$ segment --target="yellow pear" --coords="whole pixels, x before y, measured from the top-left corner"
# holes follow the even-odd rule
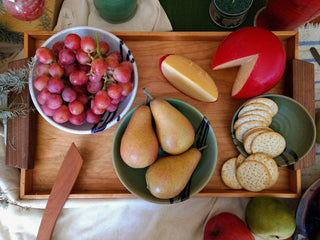
[[[189,150],[181,154],[177,155],[173,155],[167,156],[160,158],[156,161],[150,166],[148,168],[146,172],[146,179],[147,187],[152,195],[158,198],[163,199],[167,199],[172,198],[178,195],[184,189],[188,182],[197,165],[201,158],[201,153],[198,149],[194,148],[190,148]]]
[[[120,153],[121,157],[125,163],[129,166],[133,168],[143,168],[148,166],[153,163],[156,159],[158,154],[158,141],[152,125],[152,116],[151,111],[149,106],[144,105],[140,105],[134,112],[124,133],[121,140],[120,147]]]
[[[189,120],[178,110],[168,102],[166,100],[159,98],[155,98],[150,101],[150,106],[153,118],[155,122],[155,126],[158,139],[160,145],[163,150],[168,153],[176,155],[181,153],[189,149],[194,142],[195,134],[193,127]]]

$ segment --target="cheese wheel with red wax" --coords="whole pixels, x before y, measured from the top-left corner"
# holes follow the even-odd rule
[[[241,99],[250,98],[265,93],[274,87],[280,80],[285,70],[286,58],[285,50],[283,44],[275,34],[266,29],[258,27],[244,27],[229,34],[221,43],[218,47],[213,57],[212,64],[212,69],[215,70],[239,66],[238,72],[232,88],[232,97]]]

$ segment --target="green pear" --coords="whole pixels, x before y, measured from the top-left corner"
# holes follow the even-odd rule
[[[195,133],[192,125],[188,119],[178,110],[168,102],[166,100],[159,98],[155,98],[150,101],[150,106],[153,118],[155,122],[155,126],[157,135],[161,148],[166,152],[174,155],[179,154],[189,149],[192,145],[194,141],[195,137]]]
[[[158,141],[152,125],[152,116],[151,111],[149,106],[144,105],[140,105],[134,112],[124,133],[121,139],[120,148],[120,153],[121,157],[125,163],[129,166],[133,168],[142,168],[146,167],[150,165],[157,159],[158,151]]]
[[[292,236],[294,232],[296,227],[296,223],[294,215],[290,208],[282,201],[280,199],[271,197],[255,197],[250,200],[247,206],[245,211],[246,221],[249,228],[255,235],[264,239],[276,239],[274,240],[283,239],[287,239]]]
[[[197,165],[201,158],[201,152],[195,148],[191,148],[184,153],[177,155],[171,155],[160,158],[156,161],[150,166],[148,168],[146,172],[146,179],[147,187],[152,195],[158,198],[163,199],[168,199],[172,198],[176,196],[184,189],[188,182]]]

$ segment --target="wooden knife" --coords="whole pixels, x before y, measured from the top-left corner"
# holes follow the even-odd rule
[[[67,153],[58,173],[55,181],[49,196],[47,204],[45,208],[36,240],[50,240],[53,232],[55,224],[60,213],[60,212],[64,205],[66,200],[67,199],[76,180],[82,165],[83,160],[75,144],[73,142]]]

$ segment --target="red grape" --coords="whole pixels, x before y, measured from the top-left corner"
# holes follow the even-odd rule
[[[97,108],[101,109],[105,109],[109,106],[111,101],[108,95],[108,92],[104,90],[101,90],[97,92],[94,100],[94,104]]]
[[[97,114],[95,115],[100,115],[104,113],[105,111],[105,109],[97,107],[94,101],[95,100],[91,100],[91,109],[92,113]]]
[[[112,52],[107,56],[113,57],[117,59],[119,63],[122,61],[122,57],[119,52],[114,51]]]
[[[62,65],[69,65],[73,63],[74,63],[75,59],[76,59],[75,54],[71,49],[65,48],[66,49],[62,49],[59,53],[59,61],[60,61]]]
[[[58,57],[60,51],[65,48],[65,45],[63,41],[59,41],[57,42],[53,45],[52,49],[55,53]]]
[[[98,92],[102,87],[103,84],[102,81],[94,82],[92,81],[88,81],[87,84],[87,88],[88,92],[94,94]]]
[[[64,71],[63,67],[59,64],[55,62],[56,63],[52,63],[49,68],[49,72],[52,77],[62,78],[61,77],[63,76],[64,72]]]
[[[86,84],[87,80],[88,82],[88,77],[85,72],[81,70],[77,70],[77,71],[71,73],[69,77],[70,82],[74,85],[76,86],[80,86],[81,85]]]
[[[76,52],[76,57],[77,61],[81,64],[86,64],[91,62],[92,60],[88,54],[88,53],[84,51],[84,50],[80,48],[80,50],[79,48]]]
[[[109,51],[109,45],[108,43],[104,41],[100,41],[99,44],[100,51],[102,55],[102,56],[106,56],[106,55]]]
[[[73,100],[75,101],[70,102],[68,105],[69,110],[72,115],[77,115],[81,114],[84,110],[84,105],[79,101],[77,100]]]
[[[49,76],[49,69],[50,65],[49,64],[45,64],[39,63],[41,64],[38,64],[36,68],[36,72],[38,76]]]
[[[52,117],[55,111],[55,110],[50,108],[45,104],[44,103],[41,107],[41,109],[45,115]]]
[[[96,49],[96,43],[95,39],[90,36],[84,36],[81,40],[81,47],[85,52],[90,53],[94,52]]]
[[[45,104],[48,98],[51,94],[48,90],[49,89],[45,88],[44,89],[40,91],[39,96],[38,94],[37,99],[38,103],[42,105],[43,104]]]
[[[47,83],[49,79],[49,77],[47,76],[40,76],[35,79],[33,84],[35,88],[39,91],[40,91],[45,88],[47,87]]]
[[[60,95],[56,94],[53,94],[49,95],[46,102],[45,103],[47,106],[48,107],[52,109],[58,109],[62,104],[62,99]]]
[[[113,112],[117,110],[118,106],[118,104],[110,104],[106,109],[106,111],[111,112]]]
[[[89,73],[91,69],[91,66],[89,65],[79,64],[78,67],[79,65],[79,70],[81,70],[87,73]]]
[[[128,72],[127,68],[121,67],[119,66],[114,69],[113,76],[116,81],[124,83],[130,81],[131,75],[129,71]]]
[[[73,89],[78,93],[76,94],[86,94],[87,92],[86,85],[78,85],[80,86],[73,85],[72,88]]]
[[[65,46],[70,49],[75,51],[78,50],[81,46],[81,40],[80,36],[74,33],[71,33],[67,35],[64,40]]]
[[[107,64],[107,69],[113,69],[119,66],[119,64],[118,60],[114,57],[111,56],[111,57],[108,56],[105,60],[106,66]]]
[[[62,99],[66,102],[70,102],[74,101],[77,97],[77,94],[75,90],[69,87],[67,88],[65,88],[62,93],[61,96],[62,94]]]
[[[122,93],[122,88],[119,84],[115,83],[114,83],[110,85],[107,90],[108,96],[113,99],[116,99],[121,97]]]
[[[64,76],[69,77],[72,72],[79,70],[79,65],[74,63],[73,64],[65,65],[63,65],[64,71]]]
[[[82,114],[77,115],[73,115],[71,114],[69,118],[70,123],[72,123],[74,125],[81,125],[85,122],[86,118],[86,113],[84,112],[80,113]]]
[[[50,78],[47,83],[47,89],[52,93],[60,93],[62,92],[64,87],[64,83],[62,79],[54,77],[52,78]]]
[[[85,94],[78,94],[76,99],[81,102],[84,106],[87,105],[87,104],[89,100],[88,101],[88,96]]]
[[[100,115],[97,115],[93,113],[89,108],[86,112],[86,121],[91,124],[95,124],[99,122],[100,120]]]
[[[39,47],[36,51],[36,57],[41,63],[46,64],[51,64],[54,60],[55,59],[54,56],[53,52],[47,47]]]
[[[101,76],[97,75],[89,75],[88,79],[89,77],[89,81],[96,82],[102,81],[101,80]]]
[[[103,59],[98,58],[93,61],[92,61],[91,65],[91,69],[94,74],[99,76],[103,76],[107,71],[107,66]]]
[[[55,122],[59,123],[63,123],[68,121],[71,115],[67,106],[65,105],[60,105],[62,106],[58,108],[54,113],[52,117]]]
[[[122,87],[122,93],[121,91],[122,96],[127,96],[132,92],[133,88],[132,84],[129,80],[129,82],[123,83],[119,82],[118,84]]]
[[[133,71],[133,66],[131,62],[129,61],[124,61],[120,63],[119,66],[126,68],[130,73]]]

